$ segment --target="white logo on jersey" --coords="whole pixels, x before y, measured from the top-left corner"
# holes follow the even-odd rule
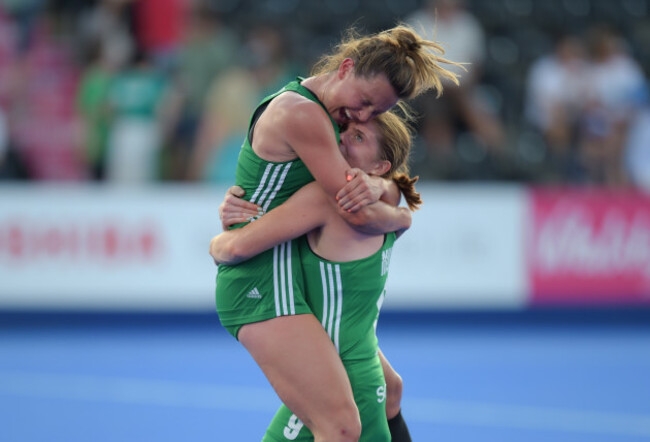
[[[377,402],[380,403],[384,402],[386,398],[386,388],[385,384],[383,385],[378,387],[377,390]]]
[[[388,271],[392,252],[392,247],[382,252],[382,265],[381,272],[380,276],[381,276],[385,275]]]
[[[257,299],[261,299],[262,297],[256,286],[255,288],[250,291],[246,296],[248,298]]]
[[[302,421],[294,414],[292,414],[287,424],[284,429],[283,433],[286,439],[291,440],[295,440],[298,436],[300,431],[304,425]]]

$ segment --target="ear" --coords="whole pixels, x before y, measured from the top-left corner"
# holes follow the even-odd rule
[[[345,58],[341,63],[338,70],[338,75],[340,79],[344,78],[349,72],[354,72],[355,61],[350,58]]]
[[[392,166],[390,161],[386,160],[375,161],[371,174],[379,176],[382,176],[388,172]]]

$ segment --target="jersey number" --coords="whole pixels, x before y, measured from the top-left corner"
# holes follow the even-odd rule
[[[376,392],[377,394],[377,402],[380,403],[384,402],[384,401],[386,398],[386,389],[385,385],[383,385],[378,387]]]
[[[295,414],[292,414],[287,424],[284,429],[283,433],[286,439],[291,440],[295,440],[297,437],[304,424]]]

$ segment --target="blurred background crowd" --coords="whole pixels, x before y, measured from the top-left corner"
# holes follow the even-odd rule
[[[594,185],[602,187],[650,189],[650,103],[646,84],[650,70],[650,0],[350,0],[0,0],[0,176],[3,180],[100,181],[128,184],[168,181],[232,183],[239,148],[253,108],[261,98],[297,76],[308,76],[311,65],[339,41],[344,31],[353,24],[362,32],[375,32],[405,21],[427,38],[442,42],[450,60],[468,63],[459,87],[448,84],[441,98],[426,94],[411,103],[420,115],[411,167],[422,179],[446,181],[512,181],[538,185]]]

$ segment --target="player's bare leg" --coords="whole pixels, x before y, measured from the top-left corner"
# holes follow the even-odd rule
[[[378,354],[380,359],[386,382],[386,390],[387,394],[386,403],[386,411],[391,437],[393,442],[410,442],[411,438],[406,423],[403,418],[401,412],[401,402],[403,387],[403,382],[401,376],[395,371],[381,351],[379,349]]]
[[[313,315],[297,315],[280,317],[265,321],[244,325],[239,332],[238,339],[250,353],[262,370],[282,401],[312,432],[316,442],[325,441],[334,441],[338,442],[357,441],[361,433],[361,422],[347,374],[333,344],[320,323]]]

